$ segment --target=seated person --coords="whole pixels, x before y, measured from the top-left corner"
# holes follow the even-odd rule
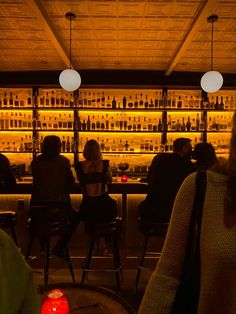
[[[64,257],[63,248],[69,241],[78,224],[77,213],[71,206],[70,191],[74,184],[74,178],[71,169],[70,161],[66,157],[61,155],[61,142],[58,136],[51,135],[45,137],[42,146],[42,154],[37,157],[32,161],[31,166],[33,181],[33,187],[30,206],[39,205],[53,207],[59,207],[67,219],[69,219],[69,225],[66,234],[59,240],[53,253],[58,256]]]
[[[16,189],[16,180],[11,169],[9,160],[8,159],[5,155],[1,154],[0,155],[0,191],[2,192],[6,192],[15,191]]]
[[[173,153],[169,153],[159,154],[154,157],[148,174],[148,192],[145,200],[139,204],[138,211],[138,215],[141,219],[159,222],[169,222],[174,201],[177,192],[181,184],[187,175],[194,171],[194,167],[191,158],[192,149],[191,140],[187,138],[177,138],[173,143]]]
[[[81,187],[83,195],[82,201],[79,212],[79,216],[81,220],[88,221],[109,221],[115,218],[117,214],[117,208],[115,200],[110,197],[108,193],[108,183],[112,183],[112,177],[109,165],[109,160],[102,160],[102,155],[99,143],[94,140],[89,140],[85,145],[83,153],[85,160],[74,165]]]

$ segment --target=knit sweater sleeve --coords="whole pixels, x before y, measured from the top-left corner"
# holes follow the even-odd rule
[[[177,194],[174,204],[171,219],[161,257],[154,272],[153,273],[148,284],[142,301],[138,313],[141,314],[170,314],[177,289],[179,285],[183,269],[183,265],[187,241],[187,237],[195,189],[195,183],[196,173],[193,173],[185,179]]]
[[[0,314],[40,314],[40,302],[36,286],[31,269],[25,262],[23,257],[9,236],[0,229]]]

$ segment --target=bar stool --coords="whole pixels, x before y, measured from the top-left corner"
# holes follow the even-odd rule
[[[7,211],[3,210],[5,211],[0,211],[0,228],[5,229],[10,229],[11,231],[12,237],[16,245],[17,247],[18,245],[18,243],[15,230],[15,226],[17,222],[17,213],[14,211]]]
[[[112,271],[115,273],[117,290],[120,290],[120,286],[121,262],[118,240],[119,240],[121,234],[121,230],[122,218],[118,216],[114,221],[108,222],[85,222],[85,230],[86,234],[90,236],[87,254],[83,267],[83,271],[82,276],[81,283],[83,283],[87,277],[89,271]],[[113,259],[114,269],[90,269],[90,267],[94,250],[95,242],[102,237],[106,237],[106,239],[110,241],[112,247],[112,251]]]
[[[49,272],[50,250],[51,238],[57,236],[61,236],[65,231],[68,225],[68,221],[65,216],[62,212],[61,208],[45,206],[32,206],[29,211],[30,217],[27,222],[27,227],[29,231],[30,237],[29,243],[26,252],[25,259],[28,260],[32,249],[35,238],[39,239],[40,243],[43,245],[44,253],[44,285],[46,286],[48,283]],[[70,271],[73,282],[75,283],[75,279],[72,265],[67,245],[64,248],[66,260]]]
[[[134,293],[136,292],[140,278],[141,272],[143,269],[147,269],[149,268],[143,266],[144,264],[144,260],[146,255],[154,254],[158,256],[158,258],[160,258],[161,252],[151,252],[147,251],[148,245],[151,236],[152,237],[165,237],[168,229],[169,223],[160,223],[151,221],[143,220],[139,217],[138,218],[139,230],[144,236],[143,244],[141,248],[138,256],[137,267],[137,272],[135,284]]]

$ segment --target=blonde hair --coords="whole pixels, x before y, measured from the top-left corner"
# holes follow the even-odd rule
[[[227,190],[225,196],[224,203],[224,207],[226,211],[231,211],[236,210],[236,111],[234,112],[232,123],[231,137],[230,144],[230,149],[228,163],[228,171],[227,186]]]
[[[102,155],[101,150],[99,143],[95,140],[92,139],[92,140],[87,141],[84,147],[83,154],[84,158],[89,161],[93,161],[100,160],[102,159]]]

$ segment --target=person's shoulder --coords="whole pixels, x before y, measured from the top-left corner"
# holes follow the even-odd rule
[[[0,153],[0,162],[6,164],[10,164],[9,159],[4,155]]]
[[[70,163],[70,160],[66,157],[64,155],[60,155],[56,158],[60,161],[66,163]]]

